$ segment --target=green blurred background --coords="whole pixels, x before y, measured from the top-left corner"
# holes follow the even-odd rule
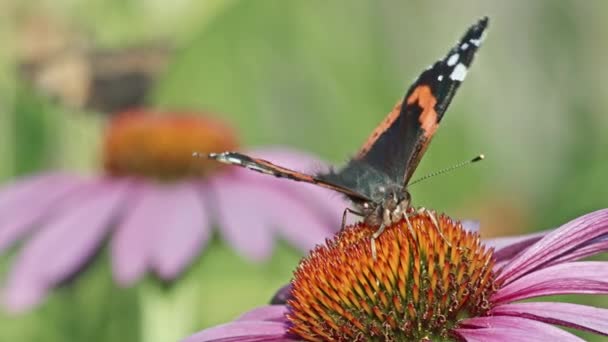
[[[584,213],[606,206],[607,199],[608,95],[606,62],[608,55],[608,3],[604,1],[470,1],[466,2],[374,0],[319,1],[248,0],[92,0],[4,1],[0,3],[0,40],[4,42],[0,55],[0,177],[2,184],[30,172],[59,168],[94,174],[98,166],[100,134],[108,114],[82,105],[86,96],[74,91],[72,78],[44,81],[58,60],[86,59],[90,51],[132,51],[161,55],[162,67],[156,68],[145,100],[148,105],[172,109],[196,109],[212,111],[237,127],[246,145],[284,145],[310,151],[338,165],[352,155],[374,127],[392,107],[420,71],[445,53],[467,27],[484,14],[491,18],[489,34],[466,81],[456,97],[417,173],[422,175],[484,152],[485,162],[430,180],[412,188],[415,203],[460,217],[479,218],[484,236],[506,235],[554,227]],[[80,341],[153,340],[163,335],[145,322],[166,322],[166,330],[187,322],[201,328],[228,320],[248,308],[266,303],[274,289],[254,279],[272,278],[275,285],[286,282],[299,257],[286,244],[280,247],[274,260],[265,265],[250,265],[220,247],[217,241],[178,285],[164,286],[150,279],[131,289],[119,289],[112,285],[108,257],[105,253],[83,277],[59,291],[36,311],[19,317],[3,316],[0,323],[0,341]],[[230,272],[239,273],[245,264],[251,279],[245,289]],[[189,296],[197,297],[197,307],[188,312],[180,302],[192,302]],[[158,311],[166,313],[151,318],[145,316]],[[3,258],[3,270],[10,260],[10,255]]]

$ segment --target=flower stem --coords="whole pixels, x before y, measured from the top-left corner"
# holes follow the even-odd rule
[[[196,292],[200,290],[193,281],[181,281],[179,285],[167,287],[157,281],[148,281],[141,285],[138,291],[139,296],[141,340],[143,342],[155,342],[178,341],[187,336],[197,329],[197,318],[198,314],[197,301],[191,300],[196,297]]]

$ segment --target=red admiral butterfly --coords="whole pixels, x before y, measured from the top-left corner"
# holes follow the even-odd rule
[[[210,153],[208,157],[224,163],[236,165],[266,174],[314,184],[345,194],[354,204],[357,210],[346,209],[344,215],[349,212],[362,216],[367,224],[379,227],[377,232],[372,236],[372,250],[375,254],[374,240],[381,234],[385,227],[403,218],[407,220],[411,199],[407,187],[411,177],[417,167],[458,87],[464,79],[475,54],[483,40],[489,19],[484,17],[474,25],[470,27],[458,44],[449,51],[447,55],[423,72],[409,89],[404,99],[400,101],[373,132],[353,159],[342,169],[314,175],[305,174],[273,164],[265,160],[253,158],[236,152]],[[424,209],[427,213],[440,231],[435,219],[431,213]]]

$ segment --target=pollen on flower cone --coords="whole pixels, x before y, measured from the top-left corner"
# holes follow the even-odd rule
[[[237,148],[237,140],[234,132],[230,127],[218,120],[191,113],[158,113],[141,110],[134,110],[117,115],[111,122],[106,132],[103,153],[104,167],[109,174],[123,176],[143,176],[165,181],[175,180],[184,178],[205,176],[217,169],[221,164],[203,158],[193,158],[192,153],[196,151],[204,153],[231,150]]]
[[[436,217],[438,228],[428,214],[416,214],[388,227],[376,241],[377,251],[376,259],[372,257],[370,238],[376,229],[362,223],[345,229],[324,246],[319,246],[301,262],[294,275],[292,297],[288,303],[290,311],[287,317],[291,324],[290,331],[308,341],[336,340],[341,341],[405,341],[431,339],[445,340],[450,338],[450,330],[460,318],[483,315],[489,311],[489,298],[494,291],[493,252],[482,245],[478,234],[465,231],[460,224],[443,215]]]

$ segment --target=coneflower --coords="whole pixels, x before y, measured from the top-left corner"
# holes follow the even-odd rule
[[[237,169],[224,167],[215,162],[191,157],[194,151],[205,152],[231,150],[238,147],[237,136],[229,126],[215,118],[194,113],[157,112],[138,109],[117,115],[110,123],[106,131],[102,159],[103,168],[98,175],[86,178],[72,173],[49,172],[19,180],[0,189],[0,251],[23,239],[23,244],[12,266],[4,287],[3,298],[5,306],[12,312],[23,311],[39,303],[50,290],[83,268],[109,237],[114,279],[121,285],[128,287],[150,270],[164,280],[174,280],[204,250],[215,223],[222,238],[240,254],[253,261],[267,260],[278,236],[305,252],[333,233],[327,227],[338,227],[344,204],[342,200],[322,189],[292,184]],[[283,148],[266,148],[251,152],[304,170],[321,166],[320,162],[305,153]]]
[[[291,287],[283,289],[279,297],[287,298],[287,305],[271,305],[253,310],[233,322],[205,330],[185,339],[184,342],[217,341],[492,341],[581,341],[578,337],[554,326],[558,325],[608,336],[608,310],[584,305],[558,302],[535,302],[529,300],[544,296],[563,294],[608,294],[608,262],[579,260],[608,250],[608,208],[578,218],[543,236],[534,236],[508,244],[503,241],[484,243],[477,233],[464,229],[460,223],[442,215],[438,216],[438,227],[425,215],[415,215],[410,218],[411,226],[404,220],[389,227],[377,241],[378,251],[376,260],[371,255],[370,236],[375,230],[363,224],[349,227],[302,260],[295,272]]]

